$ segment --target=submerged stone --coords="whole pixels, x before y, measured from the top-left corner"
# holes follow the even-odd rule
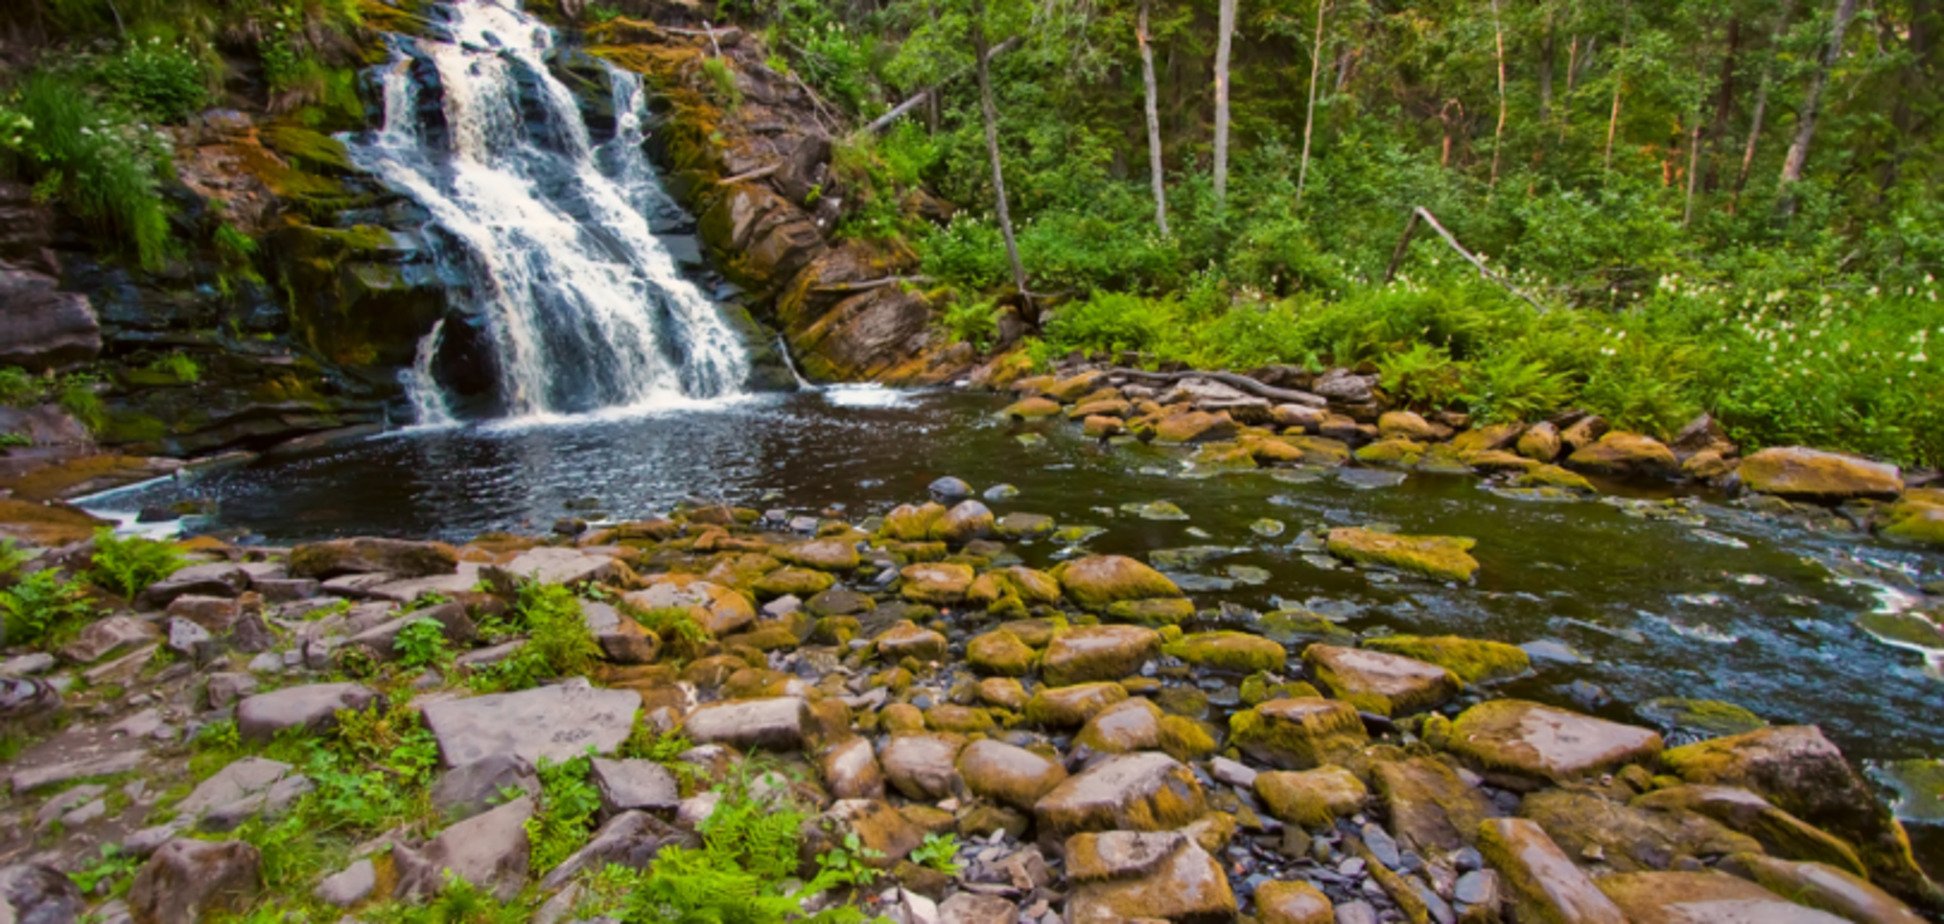
[[[1164,645],[1164,653],[1192,664],[1243,673],[1282,670],[1288,659],[1288,654],[1281,644],[1269,639],[1239,631],[1211,631],[1188,634]]]
[[[1353,527],[1341,527],[1329,531],[1326,546],[1331,555],[1360,564],[1381,565],[1439,580],[1469,581],[1478,567],[1478,562],[1467,552],[1476,545],[1476,540],[1466,537],[1428,536],[1406,536]]]
[[[1504,643],[1453,636],[1426,636],[1396,635],[1367,639],[1363,643],[1366,648],[1412,658],[1446,668],[1466,683],[1472,684],[1515,677],[1531,671],[1530,658],[1523,649]]]

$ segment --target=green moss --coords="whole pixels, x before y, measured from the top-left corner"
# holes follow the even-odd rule
[[[1106,615],[1118,620],[1149,625],[1179,624],[1195,616],[1194,604],[1186,598],[1176,597],[1114,602],[1106,607]]]
[[[1363,643],[1366,648],[1409,657],[1441,666],[1451,671],[1467,684],[1472,684],[1518,676],[1530,671],[1530,659],[1524,650],[1505,643],[1452,636],[1431,637],[1399,635],[1368,639]]]
[[[981,673],[1017,677],[1029,673],[1037,658],[1036,653],[1013,633],[1003,628],[972,638],[966,646],[966,660],[970,666]]]
[[[1266,638],[1239,631],[1212,631],[1186,635],[1164,646],[1164,653],[1193,664],[1241,673],[1281,670],[1286,664],[1287,653],[1281,644]]]
[[[1587,479],[1576,473],[1555,465],[1543,464],[1533,467],[1517,475],[1512,479],[1511,484],[1517,487],[1546,487],[1593,493],[1596,489]]]
[[[1755,730],[1769,724],[1761,717],[1738,705],[1715,700],[1664,697],[1650,700],[1639,707],[1638,712],[1645,719],[1668,728],[1697,732],[1713,737],[1729,736]]]
[[[1273,699],[1230,717],[1230,741],[1253,757],[1284,769],[1306,769],[1332,762],[1360,749],[1367,739],[1360,717],[1349,703],[1318,698]]]
[[[271,125],[261,129],[259,136],[264,144],[300,169],[327,173],[340,176],[356,173],[357,169],[343,143],[327,134],[295,124],[285,122]]]
[[[1203,724],[1187,717],[1176,715],[1163,715],[1159,721],[1162,749],[1179,760],[1190,761],[1205,758],[1216,751],[1216,743],[1212,734]]]
[[[1322,641],[1337,644],[1349,644],[1354,642],[1355,634],[1327,616],[1308,609],[1286,609],[1269,612],[1261,617],[1259,627],[1264,634],[1278,641],[1287,642],[1302,640]]]
[[[1301,681],[1274,681],[1264,672],[1257,672],[1244,679],[1239,688],[1239,696],[1246,706],[1255,706],[1273,699],[1319,698],[1323,695],[1314,685]]]
[[[1468,537],[1430,536],[1409,536],[1378,532],[1363,528],[1347,527],[1330,530],[1326,547],[1332,555],[1363,565],[1381,565],[1439,580],[1470,581],[1479,563],[1467,552],[1476,545],[1476,540]]]
[[[1406,439],[1397,438],[1382,440],[1362,447],[1355,451],[1354,456],[1357,460],[1366,464],[1399,467],[1415,466],[1426,450],[1423,444]]]

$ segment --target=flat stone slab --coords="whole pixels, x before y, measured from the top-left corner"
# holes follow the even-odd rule
[[[522,552],[505,564],[485,567],[484,572],[487,579],[497,585],[510,588],[523,581],[533,581],[545,584],[579,585],[618,576],[623,569],[610,557],[568,548],[554,547],[537,547]]]
[[[1449,748],[1491,770],[1502,770],[1559,781],[1570,780],[1657,755],[1664,745],[1660,734],[1649,729],[1612,722],[1527,701],[1504,699],[1484,702],[1467,710],[1453,723]]]
[[[597,758],[591,762],[591,779],[600,795],[604,810],[612,815],[635,809],[673,811],[681,801],[679,780],[669,769],[654,761],[638,759],[616,760]]]
[[[1642,872],[1610,875],[1599,880],[1599,887],[1626,915],[1633,924],[1843,924],[1845,918],[1795,903],[1750,882],[1719,872],[1669,872]]]
[[[1148,831],[1173,829],[1194,821],[1206,812],[1206,797],[1189,769],[1164,753],[1142,752],[1108,759],[1058,785],[1035,804],[1034,811],[1042,830],[1058,835],[1087,831],[1124,830]]]
[[[719,702],[699,706],[690,713],[683,725],[685,734],[697,744],[725,744],[740,748],[758,747],[773,750],[793,750],[801,748],[811,719],[807,702],[800,697],[775,697],[771,698]]]
[[[453,825],[419,850],[401,846],[393,854],[398,877],[395,895],[408,900],[429,898],[443,890],[449,873],[506,902],[519,892],[529,872],[530,850],[524,824],[535,812],[534,799],[524,795],[494,809]]]
[[[10,779],[13,791],[17,794],[86,777],[105,776],[129,772],[143,765],[148,760],[148,751],[138,749],[114,752],[47,765],[22,768],[13,772]]]
[[[343,709],[362,709],[378,699],[377,693],[360,684],[344,682],[296,686],[249,696],[239,703],[236,714],[237,728],[244,739],[260,741],[268,740],[286,729],[301,727],[313,731],[324,730],[334,722],[336,711]]]
[[[275,818],[313,788],[311,781],[303,775],[294,773],[292,765],[260,757],[245,757],[231,763],[196,787],[177,807],[179,814],[197,820],[202,830],[230,831],[256,814]]]
[[[1442,667],[1409,657],[1376,651],[1318,644],[1309,646],[1302,656],[1314,676],[1337,696],[1363,709],[1385,715],[1403,714],[1439,706],[1457,694],[1461,685],[1456,676]]]
[[[439,744],[442,760],[449,769],[496,754],[509,753],[536,765],[543,759],[556,763],[578,756],[591,746],[599,753],[610,753],[629,737],[642,700],[632,691],[593,688],[582,680],[528,690],[437,702],[427,705],[422,712],[426,724]]]
[[[1478,844],[1483,855],[1505,880],[1512,909],[1519,920],[1574,922],[1578,924],[1627,924],[1628,916],[1554,843],[1537,823],[1525,819],[1495,818],[1480,824]]]

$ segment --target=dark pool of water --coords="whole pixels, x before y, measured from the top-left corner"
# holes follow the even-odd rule
[[[1232,551],[1193,570],[1204,585],[1191,592],[1204,607],[1224,601],[1264,609],[1286,600],[1345,615],[1351,628],[1461,634],[1519,643],[1554,639],[1583,654],[1582,664],[1544,668],[1511,692],[1639,721],[1634,705],[1662,696],[1714,698],[1742,704],[1774,722],[1817,722],[1861,763],[1944,757],[1944,684],[1918,653],[1887,646],[1856,626],[1856,618],[1944,573],[1944,558],[1841,535],[1821,534],[1704,499],[1686,498],[1671,519],[1646,515],[1671,509],[1645,498],[1547,502],[1503,496],[1472,477],[1412,475],[1396,486],[1357,487],[1335,473],[1281,471],[1191,477],[1184,451],[1131,445],[1104,448],[1061,423],[1023,429],[995,419],[993,397],[955,392],[910,393],[854,390],[780,396],[644,416],[393,435],[293,458],[268,460],[100,499],[98,507],[121,509],[191,497],[213,501],[215,513],[201,528],[237,531],[269,543],[356,534],[466,538],[489,529],[542,530],[589,498],[616,519],[659,514],[684,498],[704,498],[798,513],[839,505],[858,518],[922,496],[932,478],[952,473],[982,489],[1002,481],[1019,487],[1018,497],[990,505],[1106,528],[1086,548],[1139,555],[1186,546],[1218,546]],[[1390,524],[1402,532],[1476,536],[1480,572],[1473,586],[1453,587],[1326,566],[1300,539],[1305,531],[1370,522]],[[1121,511],[1121,504],[1174,501],[1189,519],[1151,522]],[[1266,571],[1266,582],[1220,588],[1234,565]],[[1041,564],[1073,551],[1044,542],[1020,550],[1026,560]],[[1289,525],[1280,537],[1263,539],[1248,528],[1264,516]],[[1607,705],[1588,705],[1593,686],[1612,698]]]

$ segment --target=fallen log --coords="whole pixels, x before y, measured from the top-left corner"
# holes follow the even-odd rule
[[[1541,303],[1486,266],[1484,261],[1468,250],[1425,207],[1417,206],[1411,211],[1386,270],[1384,280],[1387,284],[1395,278],[1420,223],[1428,224],[1452,249],[1476,268],[1483,277],[1496,283],[1542,312],[1548,310]]]
[[[1141,381],[1171,383],[1190,378],[1202,378],[1228,385],[1242,391],[1279,403],[1298,404],[1318,408],[1328,406],[1327,399],[1309,392],[1270,386],[1249,377],[1229,372],[1191,370],[1171,373],[1153,372],[1117,366],[1105,369],[1108,375]]]

